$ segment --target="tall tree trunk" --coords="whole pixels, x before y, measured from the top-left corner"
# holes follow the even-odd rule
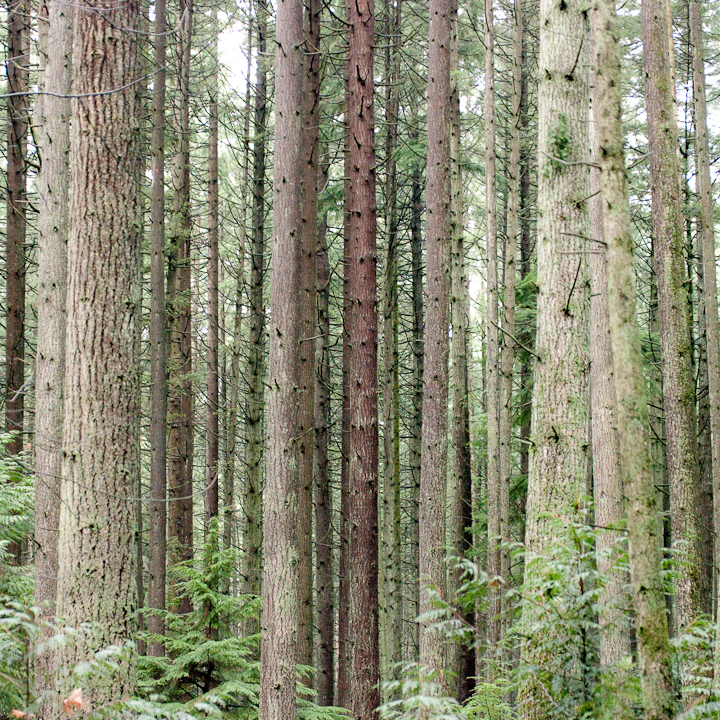
[[[69,94],[72,80],[72,11],[60,2],[53,1],[49,3],[47,33],[53,52],[48,54],[44,77],[45,88],[49,95],[45,98],[43,111],[46,115],[41,128],[40,145],[42,168],[38,181],[38,231],[39,235],[36,369],[35,392],[35,447],[36,459],[35,516],[35,602],[45,618],[54,618],[56,607],[58,564],[58,528],[64,391],[66,315],[69,165],[70,99],[62,96]],[[54,687],[54,664],[51,651],[35,659],[35,687],[37,695]]]
[[[649,446],[649,418],[642,367],[642,356],[639,327],[637,322],[628,187],[624,161],[622,117],[622,92],[619,35],[613,0],[594,0],[591,13],[596,75],[596,118],[599,136],[604,235],[607,262],[608,294],[622,477],[624,486],[629,545],[629,556],[644,710],[646,720],[665,720],[674,717],[675,708],[666,612],[660,567],[659,525]]]
[[[419,575],[421,583],[432,586],[443,595],[445,590],[445,528],[447,465],[448,353],[449,297],[448,266],[451,234],[450,219],[450,152],[451,94],[450,69],[451,0],[430,0],[429,43],[426,213],[427,251],[427,304],[423,385],[423,413],[421,459]],[[444,646],[441,636],[425,620],[420,629],[420,663],[439,675],[444,667]],[[426,591],[420,594],[420,615],[429,611],[433,606],[430,594]]]
[[[586,240],[589,230],[587,202],[589,186],[587,169],[588,151],[588,32],[586,7],[576,0],[540,0],[538,179],[538,233],[537,254],[538,280],[536,360],[532,410],[532,443],[528,489],[525,580],[532,583],[541,582],[547,566],[543,557],[568,538],[568,530],[561,525],[580,518],[579,506],[586,489],[589,444],[588,345],[589,292],[587,283]],[[528,681],[521,691],[524,718],[542,717],[549,701],[536,682]],[[530,624],[523,657],[529,662],[539,661],[547,639],[533,634],[532,623],[537,611],[532,603],[526,603],[522,621]],[[569,650],[579,654],[577,646]]]
[[[693,98],[695,118],[696,172],[696,190],[699,197],[698,228],[702,249],[704,311],[706,334],[708,386],[709,390],[710,430],[712,449],[712,483],[714,502],[715,562],[720,558],[720,463],[720,359],[716,267],[712,197],[710,176],[703,43],[702,17],[698,0],[690,0],[690,28],[693,51]]]
[[[631,650],[629,628],[625,618],[623,596],[626,577],[617,567],[619,530],[624,516],[622,483],[616,422],[617,415],[608,300],[608,284],[605,253],[600,172],[599,168],[590,168],[590,237],[594,239],[587,244],[590,288],[590,378],[592,469],[595,523],[599,530],[596,543],[598,554],[598,570],[608,577],[600,592],[600,665],[615,665]],[[589,122],[593,158],[600,158],[600,148],[595,105],[598,97],[593,93]]]
[[[177,66],[174,129],[177,143],[172,172],[173,199],[167,291],[169,296],[170,352],[171,361],[168,406],[169,433],[167,451],[169,468],[168,481],[170,501],[168,531],[174,556],[168,560],[170,565],[191,559],[193,552],[193,409],[192,365],[191,238],[189,124],[190,73],[193,5],[191,0],[181,0],[179,8],[180,24],[176,53]],[[193,609],[190,598],[182,596],[178,606],[178,612],[185,615]]]
[[[267,89],[267,29],[268,9],[266,0],[258,0],[256,17],[258,48],[254,106],[252,236],[249,300],[250,311],[249,324],[248,391],[245,416],[247,482],[244,507],[245,521],[245,592],[260,596],[261,587],[261,551],[263,535],[262,482],[262,463],[264,452],[263,428],[265,324],[264,280],[265,274],[265,200],[266,140],[268,106]],[[257,632],[257,623],[249,619],[246,628],[249,632]]]
[[[333,498],[328,465],[328,441],[331,412],[330,401],[331,380],[329,359],[330,337],[330,317],[329,310],[330,288],[330,268],[326,242],[327,230],[327,216],[323,213],[318,230],[316,263],[317,313],[315,376],[315,486],[314,490],[316,558],[316,594],[318,637],[316,683],[318,704],[324,706],[332,705],[334,696],[334,616],[333,593],[333,531],[332,526]],[[325,189],[328,178],[328,163],[324,158],[319,174],[318,182],[319,188]]]
[[[400,27],[402,0],[385,0],[386,45],[385,50],[385,74],[387,78],[385,157],[386,168],[385,197],[386,252],[383,295],[383,417],[384,472],[383,477],[383,603],[384,665],[395,668],[401,661],[403,602],[401,575],[401,529],[399,381],[399,359],[398,344],[399,322],[398,291],[398,251],[399,229],[397,199],[397,162],[395,157],[398,140],[398,123],[400,76]],[[393,668],[387,678],[396,677]]]
[[[487,296],[486,337],[487,346],[486,369],[487,395],[487,513],[488,543],[487,560],[488,574],[493,578],[501,575],[500,554],[500,535],[499,415],[500,399],[499,390],[498,280],[497,271],[497,231],[495,111],[494,52],[494,27],[493,0],[485,0],[485,97],[484,101],[485,147],[486,258]],[[492,582],[488,606],[488,644],[491,661],[486,668],[489,682],[495,679],[498,646],[501,636],[502,617],[501,612],[502,586]]]
[[[303,216],[300,279],[301,326],[300,361],[300,406],[298,436],[299,463],[298,532],[300,610],[298,634],[298,664],[310,666],[314,665],[313,642],[314,631],[313,620],[313,458],[315,421],[314,417],[316,300],[316,274],[319,146],[320,58],[319,46],[322,3],[318,0],[305,0],[304,21],[305,51],[303,129],[304,137],[302,145],[304,156]],[[312,684],[312,675],[304,677],[305,683]]]
[[[71,128],[72,167],[68,255],[67,354],[59,547],[58,614],[71,626],[92,622],[96,632],[60,649],[60,664],[69,670],[98,649],[131,641],[136,629],[136,591],[134,567],[134,499],[139,460],[136,418],[140,412],[136,331],[140,310],[139,256],[140,235],[137,69],[138,2],[131,1],[98,14],[88,3],[76,7],[73,57],[74,93]],[[133,664],[127,657],[117,660],[117,668],[94,679],[85,696],[93,707],[131,695],[134,690]]]
[[[5,389],[5,431],[17,434],[4,448],[12,456],[23,450],[23,431],[25,384],[25,279],[26,269],[24,245],[26,237],[27,181],[27,143],[29,119],[29,106],[27,94],[29,77],[29,40],[30,6],[28,0],[9,0],[7,20],[8,25],[6,70],[7,78],[7,128],[6,263],[6,295],[5,358],[6,366]],[[20,545],[13,542],[8,551],[20,561]]]
[[[666,425],[672,540],[680,555],[675,586],[674,620],[677,631],[682,630],[698,616],[701,607],[698,586],[700,552],[695,511],[697,504],[697,449],[694,408],[695,404],[687,297],[687,276],[684,258],[684,244],[682,218],[682,201],[679,182],[677,127],[674,103],[674,80],[668,50],[670,31],[666,0],[642,0],[643,45],[652,195],[652,213],[661,336],[664,410]]]
[[[276,103],[271,301],[272,312],[269,339],[266,482],[264,490],[263,599],[261,634],[260,720],[295,720],[297,642],[299,613],[297,515],[298,507],[298,478],[299,345],[303,331],[301,310],[293,289],[298,287],[301,279],[304,162],[303,93],[304,89],[303,0],[285,0],[277,4],[275,70]]]
[[[166,54],[166,0],[157,0],[155,7],[155,57],[152,105],[151,168],[152,178],[151,189],[150,270],[151,274],[150,305],[150,352],[151,398],[150,439],[151,446],[150,477],[149,526],[148,548],[149,556],[148,608],[164,610],[166,606],[167,516],[167,387],[165,281],[165,138]],[[150,613],[147,620],[149,634],[164,635],[164,623],[161,615]],[[165,656],[164,646],[150,641],[147,653],[152,656]]]
[[[451,545],[458,557],[471,558],[473,549],[472,520],[472,490],[470,442],[468,361],[468,345],[467,341],[470,312],[469,291],[465,267],[464,224],[464,209],[460,113],[458,13],[457,1],[453,0],[451,22],[451,220],[452,241],[451,252],[451,310],[452,332],[451,355],[453,404],[452,429],[453,462],[451,489]],[[456,697],[461,703],[470,697],[475,683],[475,649],[455,642],[453,670],[457,676]],[[452,586],[451,599],[462,582],[461,573],[456,569],[452,569],[448,579]],[[464,620],[471,626],[474,622],[474,611],[463,611]]]
[[[348,698],[348,708],[356,720],[371,717],[379,703],[378,565],[378,510],[377,506],[378,456],[376,250],[373,51],[374,43],[374,0],[346,0],[346,18],[348,38],[345,73],[345,196],[344,219],[345,233],[344,260],[345,352],[347,356],[348,420],[348,513],[346,530],[348,537],[347,575],[354,580],[348,586],[347,637],[351,683]]]
[[[218,95],[219,91],[218,44],[218,35],[216,11],[212,9],[211,29],[212,37],[209,117],[208,154],[208,309],[207,389],[206,408],[205,517],[205,533],[207,537],[212,519],[218,517],[219,509],[219,242],[218,151]]]

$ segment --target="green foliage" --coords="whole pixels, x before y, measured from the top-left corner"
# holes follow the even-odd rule
[[[471,696],[464,707],[466,717],[470,720],[514,720],[515,714],[511,705],[507,700],[510,689],[510,685],[507,679],[502,677],[494,683],[484,682],[478,682]]]

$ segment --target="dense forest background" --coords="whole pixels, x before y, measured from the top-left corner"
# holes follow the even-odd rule
[[[377,0],[255,0],[221,4],[194,0],[9,0],[4,15],[6,125],[0,131],[5,191],[2,339],[4,433],[0,439],[0,717],[203,717],[324,720],[384,718],[716,718],[719,710],[720,356],[714,229],[719,134],[717,14],[714,1],[613,0]]]

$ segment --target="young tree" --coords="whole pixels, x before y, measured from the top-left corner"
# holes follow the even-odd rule
[[[299,610],[297,522],[298,500],[298,419],[299,345],[302,331],[300,310],[293,289],[298,287],[301,255],[304,161],[302,146],[304,138],[302,117],[304,81],[303,0],[282,0],[277,4],[275,70],[276,106],[273,200],[273,233],[271,289],[271,317],[268,374],[266,479],[264,488],[263,603],[261,626],[261,667],[259,716],[261,720],[295,720],[297,643]]]
[[[35,473],[36,477],[35,500],[35,601],[46,617],[54,617],[57,593],[59,494],[60,490],[65,360],[69,164],[70,99],[66,95],[70,93],[72,74],[72,11],[60,2],[49,2],[47,37],[53,52],[48,53],[44,79],[47,96],[44,102],[40,144],[42,170],[38,180],[38,314],[35,392]],[[52,655],[48,653],[37,659],[35,667],[37,693],[52,688],[54,683]]]
[[[78,5],[75,14],[73,69],[74,95],[71,128],[71,181],[68,253],[67,358],[59,549],[58,613],[71,627],[90,621],[95,631],[60,649],[61,665],[67,671],[97,649],[131,640],[137,627],[134,569],[134,494],[139,462],[136,419],[139,412],[137,322],[140,311],[140,220],[138,170],[137,36],[139,5],[133,0],[97,13],[89,2]],[[114,670],[96,678],[86,692],[93,707],[130,695],[135,688],[132,664],[125,656]]]
[[[426,219],[427,247],[427,307],[425,325],[425,351],[424,355],[419,538],[419,571],[421,584],[431,586],[444,595],[445,585],[445,565],[444,561],[448,434],[447,421],[449,336],[449,295],[448,266],[451,231],[450,222],[450,142],[451,96],[450,70],[451,0],[429,0],[429,39]],[[444,646],[442,638],[424,622],[420,629],[420,664],[441,674],[444,667]],[[420,615],[433,608],[429,592],[420,592]]]
[[[348,540],[347,573],[353,579],[348,588],[347,625],[347,649],[351,682],[347,702],[353,717],[358,719],[370,717],[378,706],[379,658],[378,610],[378,512],[377,505],[378,459],[376,248],[373,49],[374,43],[374,0],[354,0],[346,2],[346,28],[348,40],[345,64],[345,93],[344,298],[344,361],[347,369],[346,386],[349,435],[347,441],[348,512],[346,522]]]

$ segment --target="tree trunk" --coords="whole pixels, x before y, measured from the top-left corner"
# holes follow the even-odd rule
[[[137,46],[138,2],[129,2],[98,15],[89,5],[80,5],[75,13],[74,92],[82,97],[73,101],[71,132],[72,167],[68,255],[67,354],[59,546],[58,615],[73,628],[86,621],[94,624],[95,632],[60,649],[61,665],[68,670],[98,649],[131,641],[137,628],[134,541],[134,499],[139,460],[136,419],[140,411],[136,330],[140,309],[140,223],[138,157]],[[117,660],[117,669],[103,673],[85,691],[92,708],[133,694],[135,685],[132,663],[127,657]],[[63,684],[63,692],[73,688]]]
[[[319,146],[320,58],[319,46],[322,3],[318,0],[306,0],[304,14],[305,55],[303,129],[304,137],[302,145],[304,157],[303,217],[300,280],[301,327],[300,360],[300,406],[298,436],[299,464],[298,532],[300,610],[298,634],[298,664],[314,666],[313,585],[313,459],[315,420],[314,416],[316,307],[316,274]],[[306,675],[303,680],[312,686],[312,675]]]
[[[374,0],[346,1],[346,28],[348,36],[345,73],[345,224],[344,269],[345,342],[344,351],[347,355],[348,420],[349,432],[347,453],[349,502],[346,530],[348,537],[347,575],[354,580],[348,586],[347,649],[351,682],[347,699],[349,712],[358,720],[371,717],[379,702],[378,566],[378,510],[377,506],[378,452],[376,265],[376,246],[373,55],[374,37]]]
[[[330,341],[330,319],[329,310],[330,288],[330,269],[326,243],[327,227],[327,215],[323,214],[318,230],[318,241],[316,261],[317,309],[315,392],[315,487],[314,491],[316,558],[316,591],[318,638],[316,683],[318,704],[324,706],[332,705],[334,696],[334,616],[333,593],[333,498],[328,465],[328,441],[331,412],[330,399],[331,381],[329,355]],[[318,179],[319,188],[325,188],[328,178],[328,164],[324,159]]]
[[[269,337],[266,476],[263,500],[265,509],[263,556],[263,604],[261,626],[260,720],[295,720],[297,642],[299,613],[297,514],[298,508],[299,344],[302,337],[301,309],[293,289],[300,286],[302,241],[304,160],[303,101],[304,81],[303,0],[285,0],[277,4],[275,70],[276,105],[271,298],[272,315]]]
[[[607,251],[608,294],[622,477],[624,487],[629,543],[629,556],[644,711],[646,720],[665,720],[674,717],[674,696],[671,672],[671,657],[660,565],[659,526],[649,446],[649,420],[643,373],[640,334],[636,313],[635,276],[633,266],[630,211],[623,148],[621,67],[617,25],[613,0],[594,0],[591,16],[596,70],[596,117],[599,135],[604,235]]]
[[[449,0],[430,0],[429,42],[426,219],[427,247],[427,305],[423,386],[423,413],[421,459],[419,576],[421,583],[432,587],[445,596],[445,527],[448,435],[447,420],[448,399],[449,309],[448,267],[451,234],[450,219],[450,149],[451,95],[450,70],[451,4]],[[430,629],[426,620],[420,627],[420,663],[440,678],[445,664],[444,644],[440,635]],[[433,608],[430,595],[426,590],[420,596],[420,613],[424,614]]]
[[[56,608],[58,565],[58,528],[64,391],[66,315],[69,164],[70,99],[61,96],[69,93],[72,80],[72,13],[63,3],[52,1],[48,9],[48,35],[53,51],[48,54],[44,78],[45,88],[49,94],[45,99],[43,113],[47,113],[42,125],[40,139],[42,170],[38,180],[39,230],[36,374],[35,389],[35,446],[36,460],[35,517],[35,601],[45,619],[54,617]],[[54,664],[51,651],[35,659],[35,681],[36,695],[54,687]]]
[[[149,559],[148,608],[166,610],[167,512],[167,393],[165,263],[165,141],[166,49],[166,0],[157,0],[155,7],[155,56],[152,106],[151,167],[152,178],[151,189],[150,271],[151,275],[150,306],[150,352],[151,398],[150,438],[151,450],[150,475],[149,530],[148,545]],[[164,621],[159,615],[149,614],[147,622],[149,634],[164,635]],[[163,645],[151,641],[147,649],[150,656],[164,656],[165,650]]]
[[[268,105],[267,90],[267,26],[268,10],[266,0],[259,0],[256,14],[258,52],[254,114],[252,239],[249,299],[250,312],[249,323],[248,390],[246,405],[246,452],[247,482],[244,505],[245,521],[245,592],[259,596],[261,591],[261,551],[263,536],[262,481],[262,464],[264,452],[263,427],[264,382],[265,312],[264,292],[265,260],[265,198],[266,140]],[[246,632],[257,632],[257,625],[254,620],[248,620]]]
[[[181,0],[179,8],[180,28],[177,44],[177,67],[174,127],[177,141],[172,174],[173,203],[170,233],[170,254],[167,286],[168,294],[171,357],[168,408],[169,431],[167,451],[169,467],[168,482],[170,501],[168,531],[174,556],[168,560],[170,565],[191,559],[193,554],[193,410],[192,363],[191,242],[189,120],[191,44],[193,7],[192,0]],[[181,597],[178,607],[179,614],[188,614],[192,609],[190,597]]]
[[[538,237],[537,252],[538,280],[536,360],[532,410],[532,442],[528,488],[525,580],[539,583],[547,569],[543,555],[552,554],[554,545],[571,544],[566,524],[580,519],[580,502],[586,491],[589,437],[588,396],[588,328],[589,298],[586,263],[589,185],[586,164],[588,157],[588,31],[585,5],[575,0],[540,0],[538,179]],[[549,701],[536,682],[528,681],[521,691],[524,718],[542,717]],[[535,636],[531,628],[523,653],[527,662],[541,661],[546,638]],[[532,624],[538,610],[529,602],[523,612],[523,622]],[[579,654],[580,648],[570,647],[569,652]]]
[[[672,535],[672,543],[680,552],[675,586],[674,621],[677,630],[681,631],[699,615],[701,606],[698,589],[699,553],[696,511],[698,496],[695,403],[687,298],[687,276],[684,259],[684,241],[682,229],[682,201],[679,182],[677,127],[674,102],[674,80],[668,50],[670,31],[666,0],[642,0],[643,45],[652,195],[652,216],[661,336],[664,409],[667,439],[667,461],[669,477]]]

